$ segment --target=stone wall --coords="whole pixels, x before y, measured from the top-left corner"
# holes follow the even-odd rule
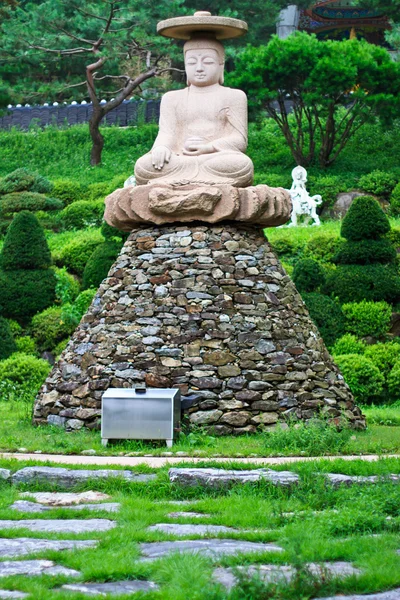
[[[337,368],[333,363],[300,296],[260,231],[235,224],[223,226],[150,226],[135,230],[130,236],[57,364],[47,379],[36,400],[33,419],[38,423],[57,423],[71,429],[99,426],[102,393],[109,387],[130,387],[144,380],[149,387],[179,387],[184,398],[192,400],[193,405],[186,411],[191,424],[209,427],[216,433],[222,434],[255,432],[258,426],[269,427],[289,418],[308,419],[320,414],[336,422],[344,415],[356,429],[364,427],[365,422]]]

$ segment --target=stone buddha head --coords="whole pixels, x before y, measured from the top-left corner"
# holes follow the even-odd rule
[[[224,81],[224,68],[225,54],[223,45],[214,38],[200,37],[196,37],[186,42],[184,46],[185,69],[187,78],[187,86],[193,85],[197,87],[205,87],[219,83],[222,85]]]

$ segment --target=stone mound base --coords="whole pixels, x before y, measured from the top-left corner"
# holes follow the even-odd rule
[[[237,224],[150,227],[135,230],[130,236],[57,364],[37,396],[34,411],[34,422],[59,424],[71,429],[99,427],[102,393],[109,387],[131,387],[144,380],[149,387],[179,387],[183,396],[194,402],[187,412],[190,424],[209,427],[215,434],[252,433],[259,427],[273,427],[277,422],[295,418],[305,420],[321,415],[337,423],[344,416],[354,428],[365,428],[365,419],[355,405],[349,389],[327,351],[294,284],[286,274],[261,231]]]

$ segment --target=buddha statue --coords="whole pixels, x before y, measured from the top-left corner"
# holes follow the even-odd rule
[[[135,186],[131,185],[132,177],[126,188],[117,190],[106,198],[105,220],[112,226],[128,231],[138,224],[201,221],[212,223],[228,220],[234,220],[258,224],[264,227],[281,225],[290,218],[291,202],[289,193],[282,188],[271,188],[266,185],[252,186],[254,169],[251,159],[245,154],[247,146],[247,97],[243,91],[224,86],[224,48],[220,40],[241,35],[247,31],[246,23],[233,18],[216,17],[202,10],[191,17],[180,17],[159,23],[158,30],[162,35],[186,40],[184,46],[184,60],[187,83],[187,88],[168,92],[161,98],[159,132],[150,152],[140,158],[135,165]]]
[[[224,47],[218,40],[201,36],[187,41],[183,47],[188,88],[166,93],[161,100],[159,131],[151,152],[138,160],[135,166],[136,182],[140,185],[155,181],[172,184],[184,181],[202,184],[229,184],[235,187],[246,187],[251,185],[253,180],[253,163],[244,153],[247,147],[247,98],[243,91],[223,86],[224,74]]]

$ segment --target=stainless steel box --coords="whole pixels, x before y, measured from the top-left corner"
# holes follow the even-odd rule
[[[102,409],[101,430],[102,444],[107,445],[109,439],[161,440],[166,440],[167,446],[172,446],[174,435],[180,424],[181,410],[181,398],[179,389],[159,389],[155,388],[143,389],[110,388],[104,392],[102,399]]]

